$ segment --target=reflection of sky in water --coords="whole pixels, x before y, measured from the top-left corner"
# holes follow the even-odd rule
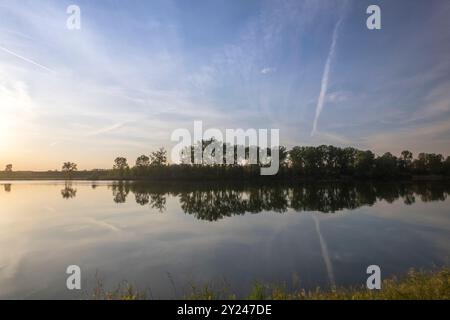
[[[79,297],[79,293],[67,291],[65,287],[65,268],[72,263],[82,268],[84,289],[92,288],[97,270],[107,286],[114,286],[124,279],[137,284],[140,289],[150,288],[154,297],[171,297],[185,293],[189,283],[201,284],[212,282],[219,286],[225,282],[235,291],[243,293],[256,280],[290,285],[299,279],[300,285],[309,288],[329,285],[331,270],[337,285],[366,283],[365,268],[371,264],[380,264],[383,276],[402,273],[411,267],[430,267],[448,262],[450,255],[450,234],[449,201],[423,202],[416,195],[416,203],[407,207],[401,198],[391,203],[381,200],[370,206],[363,206],[356,209],[338,211],[334,214],[299,212],[289,208],[285,213],[265,212],[226,217],[214,222],[196,219],[192,214],[184,213],[180,206],[179,196],[166,196],[165,210],[152,209],[149,205],[141,206],[136,203],[134,194],[130,192],[125,203],[114,203],[111,188],[100,182],[94,190],[89,183],[74,182],[72,188],[76,189],[76,197],[65,199],[61,191],[64,187],[64,182],[15,182],[8,188],[0,187],[1,212],[0,217],[0,298],[36,298]]]

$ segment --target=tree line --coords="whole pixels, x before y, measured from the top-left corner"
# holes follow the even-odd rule
[[[167,151],[163,147],[147,155],[141,155],[135,160],[134,164],[130,164],[127,158],[121,156],[116,158],[111,169],[101,169],[85,171],[78,171],[76,162],[64,162],[61,171],[42,173],[28,172],[28,176],[34,174],[39,178],[48,176],[54,178],[63,177],[67,179],[75,178],[80,179],[159,180],[202,180],[269,179],[278,178],[287,179],[308,178],[315,179],[362,178],[375,179],[420,176],[450,176],[450,155],[446,159],[442,154],[428,153],[419,153],[416,157],[408,150],[402,151],[398,157],[389,152],[379,156],[369,150],[361,150],[350,147],[342,148],[329,145],[315,146],[296,146],[289,150],[283,146],[278,147],[280,168],[275,176],[260,176],[260,164],[248,164],[246,161],[251,154],[250,149],[259,147],[252,147],[235,146],[231,149],[233,153],[234,162],[230,164],[208,164],[208,161],[194,164],[168,164]],[[204,150],[214,140],[210,140],[199,143],[183,151],[184,157],[193,160],[195,152]],[[27,172],[17,173],[12,171],[12,164],[8,164],[0,177],[27,177]],[[239,157],[236,150],[241,147],[245,152]],[[273,150],[268,149],[269,160]],[[227,158],[225,144],[223,156]]]
[[[279,146],[279,158],[280,168],[276,176],[280,178],[340,178],[344,177],[363,178],[382,178],[409,177],[419,175],[445,175],[450,176],[450,155],[446,159],[442,154],[428,153],[419,153],[416,158],[411,151],[403,150],[398,157],[389,152],[387,152],[380,156],[369,150],[360,150],[350,147],[342,148],[329,145],[315,146],[294,146],[289,152],[285,146]],[[194,179],[261,178],[258,164],[246,164],[245,160],[249,155],[249,148],[245,147],[244,159],[238,159],[235,147],[234,152],[234,164],[208,164],[203,162],[198,164],[167,164],[167,152],[162,148],[154,152],[149,156],[143,155],[137,158],[134,166],[129,166],[126,157],[116,157],[111,175],[115,177],[136,179],[149,177],[158,178]],[[188,156],[192,158],[196,147],[192,147]],[[202,143],[202,149],[206,148],[207,144]],[[271,155],[270,148],[267,154]]]

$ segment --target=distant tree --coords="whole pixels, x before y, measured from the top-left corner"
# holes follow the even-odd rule
[[[438,174],[442,173],[445,167],[444,161],[443,163],[444,158],[441,154],[437,154],[419,153],[418,157],[419,158],[413,161],[413,166],[416,173]]]
[[[13,168],[12,164],[7,164],[5,168],[5,172],[12,172],[12,166]]]
[[[447,156],[447,157],[443,165],[444,167],[444,172],[446,175],[450,175],[450,156]]]
[[[432,174],[438,174],[442,173],[444,157],[440,154],[436,154],[432,153],[434,154],[427,154],[426,157],[426,163],[427,171]]]
[[[406,150],[405,150],[401,152],[401,155],[399,159],[399,167],[404,170],[410,170],[412,166],[413,156],[413,155],[410,151]]]
[[[125,171],[129,170],[129,166],[125,157],[118,157],[114,160],[114,164],[113,169],[118,171],[121,178],[124,176],[125,172]]]
[[[62,168],[62,170],[65,174],[67,179],[68,178],[72,178],[72,173],[76,171],[77,171],[77,165],[76,163],[68,162],[64,162]]]
[[[414,169],[415,173],[425,173],[426,169],[426,154],[424,153],[419,153],[418,156],[418,158],[413,161],[412,165]]]
[[[372,151],[368,150],[366,151],[358,151],[356,154],[355,169],[355,173],[359,176],[368,176],[372,175],[375,164],[375,156]]]
[[[113,168],[117,170],[124,170],[128,168],[129,168],[127,161],[127,159],[123,157],[118,157],[114,160],[114,164]]]
[[[382,176],[391,176],[395,174],[396,173],[397,163],[397,158],[390,153],[391,152],[387,152],[382,156],[377,158],[376,161],[376,165],[377,175]]]
[[[144,167],[148,167],[150,164],[150,159],[149,157],[145,155],[140,155],[136,160],[136,167],[142,168]]]
[[[291,166],[297,170],[297,171],[301,171],[303,169],[304,165],[303,149],[299,146],[295,146],[294,148],[289,151],[289,158]]]
[[[164,148],[160,148],[160,149],[156,151],[151,153],[150,157],[152,166],[165,166],[167,163],[167,152]]]
[[[408,151],[409,150],[405,150],[401,152],[401,159],[405,161],[406,162],[411,162],[413,158],[413,156],[412,152]]]
[[[281,166],[285,165],[287,161],[288,157],[288,152],[285,146],[279,146],[279,162]]]

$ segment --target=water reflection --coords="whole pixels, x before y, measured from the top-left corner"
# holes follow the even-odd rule
[[[11,192],[11,184],[4,184],[4,191],[7,192]]]
[[[441,201],[445,200],[450,190],[449,186],[432,184],[344,184],[320,184],[300,185],[289,187],[282,187],[278,186],[272,187],[252,188],[241,190],[221,189],[217,190],[182,192],[180,196],[181,206],[183,210],[199,219],[213,221],[229,216],[243,214],[247,212],[256,213],[264,211],[270,211],[282,213],[290,209],[297,211],[318,211],[322,213],[332,213],[347,209],[353,210],[362,206],[370,206],[381,200],[391,203],[398,199],[402,199],[405,204],[409,205],[415,202],[418,195],[423,202],[432,201]]]
[[[173,298],[172,286],[166,275],[170,272],[179,288],[187,288],[191,284],[219,283],[224,278],[238,295],[245,295],[256,280],[266,283],[291,283],[294,274],[305,289],[332,286],[364,284],[367,278],[366,269],[369,264],[381,265],[383,277],[402,276],[410,267],[427,269],[447,263],[450,255],[449,236],[450,224],[448,215],[450,182],[378,183],[307,183],[262,185],[248,184],[184,184],[83,181],[64,182],[58,181],[31,181],[0,185],[0,198],[2,202],[2,236],[0,242],[0,298],[80,298],[65,288],[64,271],[69,264],[79,264],[87,279],[94,281],[97,270],[108,279],[107,288],[112,289],[124,279],[156,292],[155,297]]]
[[[418,199],[423,202],[436,201],[445,201],[450,191],[450,183],[439,182],[389,183],[311,183],[307,184],[254,186],[250,185],[230,185],[222,186],[202,184],[186,184],[182,185],[164,184],[148,184],[133,182],[115,182],[110,185],[114,202],[120,204],[126,202],[130,191],[134,196],[135,202],[142,206],[148,206],[161,212],[166,211],[166,196],[174,196],[178,198],[183,211],[201,220],[214,221],[235,215],[242,215],[246,213],[257,213],[268,211],[283,213],[290,209],[297,211],[318,211],[322,213],[333,213],[347,209],[353,210],[363,206],[371,206],[379,201],[393,202],[400,199],[407,205],[415,203]],[[73,188],[70,182],[66,182],[65,188],[61,190],[61,194],[64,199],[76,198],[77,189]],[[11,184],[4,184],[5,191],[11,192]],[[92,189],[97,187],[94,183]]]
[[[297,211],[318,211],[324,213],[332,213],[347,209],[353,210],[362,206],[370,206],[379,201],[385,201],[390,203],[401,198],[406,205],[412,205],[418,197],[422,202],[435,201],[444,201],[450,192],[450,183],[325,183],[290,185],[250,186],[229,185],[222,187],[207,185],[153,185],[138,183],[116,183],[111,186],[115,203],[124,203],[129,192],[135,193],[135,202],[143,206],[147,205],[162,212],[165,211],[166,195],[177,196],[183,211],[201,220],[215,221],[227,217],[249,213],[258,213],[264,211],[283,213],[290,209]]]
[[[66,182],[65,185],[64,189],[61,190],[61,194],[64,199],[70,199],[76,197],[77,189],[73,188],[71,182]]]
[[[128,183],[116,183],[111,186],[113,195],[113,199],[115,203],[125,203],[128,195],[130,191],[130,184]]]

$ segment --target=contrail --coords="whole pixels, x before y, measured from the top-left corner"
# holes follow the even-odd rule
[[[123,125],[124,127],[125,122],[120,122],[122,123],[116,123],[112,125],[107,127],[101,128],[97,130],[87,133],[87,136],[95,136],[100,134],[107,133],[114,130],[122,127]]]
[[[325,65],[323,74],[321,82],[321,87],[317,103],[314,121],[313,128],[311,132],[311,137],[315,134],[317,127],[318,120],[321,112],[323,108],[324,102],[326,96],[329,77],[330,66],[335,53],[335,48],[337,40],[338,34],[338,30],[341,23],[344,15],[342,14],[335,26],[333,32],[331,45]]]
[[[324,260],[326,267],[329,280],[331,287],[335,287],[336,286],[333,269],[331,261],[329,255],[326,243],[321,233],[320,228],[319,222],[316,216],[314,215],[312,216],[315,222],[316,230],[318,235],[321,248],[322,256]]]
[[[47,67],[32,60],[18,54],[8,49],[1,46],[0,45],[0,50],[1,50],[10,54],[16,57],[41,68],[50,72],[54,73],[54,71]]]

